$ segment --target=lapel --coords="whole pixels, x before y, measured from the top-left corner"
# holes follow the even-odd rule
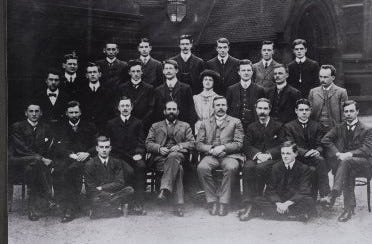
[[[355,127],[353,135],[353,141],[355,141],[355,140],[361,133],[364,129],[363,123],[362,125],[360,121],[358,121]]]
[[[288,186],[291,186],[293,182],[294,181],[297,174],[298,168],[298,162],[296,159],[295,163],[294,163],[289,176],[288,181]]]
[[[229,55],[227,60],[225,66],[224,74],[228,74],[232,68],[233,65],[231,64],[232,60],[231,56]],[[219,62],[218,59],[217,61]]]
[[[274,65],[274,61],[273,59],[269,66],[265,69],[262,59],[259,63],[259,66],[258,66],[261,72],[261,73],[265,74],[263,75],[263,79],[267,79],[266,78],[270,73],[272,71],[275,64]]]
[[[241,86],[240,82],[238,83],[237,83],[235,87],[235,91],[233,95],[234,96],[236,96],[239,106],[241,106],[241,101],[240,92]]]
[[[288,84],[283,88],[282,93],[280,97],[281,98],[279,102],[279,107],[281,108],[285,108],[282,106],[284,106],[287,99],[285,99],[289,96],[287,95],[289,91],[289,84]]]
[[[159,126],[162,131],[163,131],[166,136],[165,136],[164,140],[166,140],[167,135],[168,137],[167,129],[167,125],[165,119],[162,121],[161,122],[160,126]]]
[[[193,68],[196,62],[195,63],[195,58],[193,54],[192,53],[189,59],[190,59],[190,71],[194,69]]]
[[[215,118],[213,115],[209,120],[209,132],[207,132],[207,139],[209,139],[210,139],[211,140],[209,141],[213,141],[214,138],[213,138],[215,134],[214,132],[216,131],[216,127],[217,127]],[[209,138],[208,137],[208,135],[211,135],[211,137]]]
[[[177,93],[180,91],[181,87],[180,81],[178,80],[175,85],[173,89],[173,97],[176,97]]]
[[[228,125],[230,121],[230,117],[228,116],[227,115],[223,122],[220,128],[221,128],[222,131],[227,125]]]
[[[324,96],[323,89],[320,85],[318,88],[318,89],[315,90],[317,96],[318,96],[323,100],[324,100]]]
[[[145,88],[143,82],[144,81],[141,81],[138,88],[136,89],[139,89],[136,99],[134,102],[134,105],[138,104],[142,99],[143,102],[142,96],[144,92]]]
[[[307,130],[304,129],[298,119],[296,119],[296,123],[294,124],[295,128],[295,131],[299,132],[297,133],[301,138],[304,142],[307,137],[306,132],[308,132],[310,124],[310,120],[308,121],[307,126]]]
[[[336,92],[337,91],[334,84],[332,84],[329,91],[328,98],[330,99]]]

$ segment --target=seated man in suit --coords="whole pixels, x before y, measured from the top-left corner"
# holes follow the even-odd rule
[[[311,118],[321,124],[322,128],[324,134],[330,131],[336,124],[341,123],[343,118],[343,114],[342,103],[348,100],[347,90],[336,85],[334,82],[336,74],[336,69],[331,65],[322,65],[319,74],[320,86],[311,89],[308,98],[312,106]]]
[[[45,82],[47,86],[38,93],[40,94],[36,94],[36,100],[43,110],[43,120],[51,124],[54,129],[63,119],[65,112],[65,108],[68,101],[70,101],[70,97],[64,89],[60,89],[60,73],[56,69],[51,69],[47,71],[47,76]]]
[[[179,114],[178,116],[180,120],[186,122],[191,125],[194,125],[196,121],[196,112],[195,112],[192,94],[191,88],[189,85],[179,81],[176,75],[179,71],[177,62],[173,60],[164,61],[163,73],[166,79],[164,83],[155,89],[155,101],[156,105],[155,114],[155,121],[159,121],[163,119],[163,114],[162,112],[165,106],[168,101],[175,101],[178,105]]]
[[[17,173],[15,170],[20,172],[24,171],[27,185],[29,189],[29,195],[28,218],[32,221],[38,220],[45,212],[50,207],[55,206],[52,196],[52,188],[51,173],[53,165],[54,155],[53,151],[55,141],[54,136],[49,126],[40,120],[42,113],[41,108],[37,102],[29,102],[26,107],[25,113],[26,119],[15,123],[10,128],[10,134],[9,146],[11,147],[12,155],[9,155],[9,177]],[[23,163],[20,165],[16,165],[17,159]]]
[[[321,144],[321,140],[324,135],[318,122],[309,119],[311,111],[310,101],[304,99],[299,99],[296,103],[296,107],[295,111],[297,116],[297,119],[285,124],[285,135],[287,140],[294,141],[298,147],[298,153],[297,160],[307,165],[315,168],[316,173],[313,184],[314,196],[316,200],[319,190],[320,197],[324,197],[328,195],[330,191],[328,172],[328,167],[325,160],[321,155],[323,151]]]
[[[249,208],[245,214],[240,216],[240,221],[247,221],[254,217],[261,216],[262,215],[282,220],[296,220],[305,222],[309,220],[310,217],[316,215],[315,201],[311,196],[311,178],[313,173],[311,169],[296,159],[298,153],[297,146],[293,141],[285,141],[281,147],[281,156],[282,160],[273,166],[271,173],[271,178],[270,183],[266,188],[264,197],[256,197],[253,202],[253,206]]]
[[[280,64],[273,59],[274,49],[274,43],[271,41],[263,41],[262,43],[261,52],[262,60],[254,64],[253,65],[254,77],[253,79],[256,84],[261,86],[265,88],[271,88],[275,87],[274,77],[273,70],[274,66]]]
[[[209,214],[223,216],[228,215],[228,204],[230,203],[232,187],[238,175],[239,163],[245,158],[240,153],[243,143],[244,134],[242,125],[239,119],[230,116],[226,114],[227,109],[227,102],[226,97],[218,96],[214,98],[213,105],[215,111],[214,116],[209,119],[202,122],[197,137],[196,148],[202,155],[202,159],[197,168],[198,174],[206,195],[206,200],[209,205]],[[221,185],[217,187],[212,176],[212,170],[220,166],[223,171],[223,176]]]
[[[133,104],[130,98],[124,96],[119,98],[117,108],[120,113],[121,114],[107,123],[106,134],[111,140],[112,150],[112,155],[124,161],[123,164],[124,169],[130,166],[134,171],[134,177],[129,179],[134,187],[135,191],[134,205],[132,210],[134,214],[141,215],[146,214],[143,208],[145,184],[145,173],[146,165],[144,157],[145,157],[145,144],[144,142],[145,138],[142,121],[132,115],[133,108]]]
[[[311,89],[319,85],[318,73],[319,74],[319,63],[307,57],[306,56],[307,48],[307,44],[306,40],[300,39],[295,39],[292,44],[293,52],[296,58],[288,64],[288,72],[289,76],[288,79],[288,83],[301,92],[301,97],[307,98]]]
[[[244,130],[246,130],[247,126],[258,119],[254,110],[254,106],[256,102],[259,98],[265,97],[265,92],[264,88],[253,83],[251,79],[253,74],[253,70],[251,61],[247,59],[243,60],[239,61],[239,67],[237,71],[240,77],[240,83],[235,84],[228,87],[226,96],[228,103],[228,109],[227,113],[231,116],[235,117],[240,119],[243,125]]]
[[[182,82],[190,85],[193,94],[197,94],[201,92],[203,87],[199,79],[201,73],[204,69],[204,61],[200,58],[195,55],[191,52],[193,45],[193,41],[192,36],[188,35],[181,35],[179,41],[180,54],[170,59],[177,61],[179,67],[179,71],[177,74],[178,79]]]
[[[295,119],[296,118],[295,109],[295,105],[297,100],[301,98],[301,92],[293,87],[287,83],[288,71],[285,65],[279,64],[274,67],[274,78],[276,85],[275,87],[271,88],[267,91],[267,98],[270,99],[272,105],[271,114],[270,114],[272,118],[278,120],[283,123],[286,123]]]
[[[250,208],[254,197],[262,195],[265,184],[267,184],[270,178],[271,166],[280,159],[280,146],[283,141],[284,135],[282,123],[274,120],[270,117],[271,105],[270,101],[265,98],[261,98],[256,101],[255,108],[259,120],[249,125],[246,131],[244,139],[244,152],[246,156],[246,160],[243,167],[243,201],[246,207],[239,211],[239,214],[244,215]]]
[[[71,99],[77,99],[78,97],[80,88],[85,80],[84,77],[82,77],[78,76],[77,72],[78,68],[78,56],[77,56],[74,51],[73,53],[64,55],[62,67],[64,70],[64,75],[61,80],[61,88],[65,90],[69,95]]]
[[[239,82],[239,77],[236,71],[239,65],[239,60],[229,55],[229,46],[230,44],[227,38],[219,38],[216,42],[216,50],[218,54],[217,56],[210,60],[206,64],[206,68],[213,70],[219,73],[221,78],[219,84],[215,84],[215,90],[218,94],[225,95],[228,87],[234,84]]]
[[[78,208],[78,197],[81,191],[84,168],[87,161],[96,153],[95,148],[95,140],[97,136],[97,130],[94,124],[81,118],[82,112],[80,103],[76,101],[70,101],[67,105],[66,112],[67,120],[61,126],[59,132],[61,141],[64,145],[64,164],[59,166],[59,170],[56,169],[53,174],[54,180],[55,195],[61,194],[61,202],[63,213],[62,223],[71,222],[76,216]]]
[[[106,56],[105,59],[96,61],[96,64],[99,66],[102,73],[102,85],[114,93],[120,84],[127,80],[128,76],[128,66],[126,62],[118,59],[117,56],[119,53],[119,48],[117,43],[113,42],[106,42],[104,49],[103,47],[103,52]]]
[[[128,62],[129,68],[129,74],[131,79],[119,88],[119,97],[126,96],[132,101],[133,105],[133,110],[132,112],[133,116],[143,121],[144,129],[146,135],[153,122],[153,115],[155,104],[154,89],[152,85],[146,83],[142,80],[143,72],[143,64],[138,60],[131,60]]]
[[[160,185],[161,192],[158,196],[158,200],[165,200],[169,197],[170,193],[174,193],[175,203],[176,203],[174,212],[176,216],[183,217],[184,213],[183,206],[184,202],[183,179],[183,164],[187,163],[187,155],[194,147],[194,139],[190,125],[182,121],[178,120],[178,116],[179,112],[177,103],[173,101],[170,101],[165,104],[164,114],[166,119],[164,120],[153,124],[146,139],[146,148],[148,152],[152,154],[156,169],[163,172]]]
[[[354,188],[355,188],[355,177],[362,175],[366,172],[371,172],[372,168],[372,129],[361,122],[358,118],[359,110],[358,103],[352,100],[348,100],[342,105],[345,119],[343,123],[337,125],[333,128],[323,137],[321,141],[328,154],[328,161],[334,174],[334,183],[329,195],[321,200],[322,203],[330,207],[334,204],[336,198],[343,192],[344,204],[344,210],[338,219],[341,222],[347,222],[352,216],[356,203]]]
[[[155,88],[163,83],[162,63],[158,60],[155,59],[150,55],[152,48],[151,44],[149,39],[145,38],[141,38],[137,48],[140,55],[139,59],[142,63],[142,72],[143,70],[142,80],[146,83],[150,84],[151,85]]]
[[[103,217],[118,217],[123,215],[122,204],[129,201],[134,191],[132,187],[125,185],[125,172],[123,172],[122,161],[110,156],[111,146],[110,139],[104,136],[100,136],[95,140],[97,141],[96,148],[98,155],[88,161],[85,166],[85,180],[87,196],[90,200],[91,206],[90,218],[93,219]]]

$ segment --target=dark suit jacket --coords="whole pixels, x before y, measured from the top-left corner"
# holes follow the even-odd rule
[[[195,111],[192,93],[190,86],[184,83],[178,81],[173,89],[172,94],[173,99],[169,96],[169,89],[166,83],[163,84],[155,89],[155,121],[161,121],[164,117],[163,112],[166,102],[173,100],[174,101],[178,104],[179,114],[178,119],[186,122],[192,125],[194,125],[196,121],[197,116]]]
[[[38,102],[41,107],[43,114],[42,119],[45,121],[59,122],[63,121],[65,114],[67,106],[67,104],[71,99],[69,95],[62,89],[59,89],[59,94],[54,105],[53,106],[51,102],[47,94],[47,89],[43,89],[42,92],[37,95],[36,98]]]
[[[222,72],[222,65],[219,60],[217,56],[211,60],[207,61],[206,66],[207,69],[211,69],[217,72],[221,75],[221,79],[218,83],[214,85],[214,89],[216,93],[223,95],[225,95],[228,87],[234,84],[239,82],[240,78],[238,74],[239,60],[229,55],[229,56],[225,65],[224,72]]]
[[[125,186],[124,175],[122,167],[122,161],[119,160],[110,156],[107,164],[107,168],[104,166],[98,156],[96,156],[88,161],[85,166],[85,179],[86,189],[88,196],[99,193],[96,187],[101,186],[103,191],[110,192],[115,192],[121,189]]]
[[[244,139],[244,146],[245,154],[247,158],[252,160],[255,155],[260,152],[265,153],[271,153],[273,160],[280,159],[280,148],[282,141],[283,143],[284,137],[283,124],[270,118],[268,125],[265,127],[261,125],[259,121],[254,122],[248,126]]]
[[[261,59],[260,61],[254,64],[253,63],[253,68],[254,74],[252,79],[253,79],[256,84],[266,88],[270,88],[275,87],[275,83],[274,79],[273,70],[275,65],[280,64],[274,60],[273,59],[269,66],[265,69],[265,68],[263,63]]]
[[[296,119],[284,125],[285,131],[286,140],[290,140],[295,142],[297,144],[299,156],[304,156],[305,153],[311,149],[314,149],[322,153],[323,149],[321,145],[321,140],[323,136],[323,133],[320,125],[317,121],[309,120],[305,129],[303,128],[298,119]]]
[[[100,70],[102,74],[101,81],[101,85],[105,86],[107,88],[112,91],[114,91],[118,88],[120,84],[125,82],[129,77],[128,70],[128,66],[127,62],[116,59],[113,64],[114,65],[110,66],[106,59],[96,61],[96,63],[100,66]]]
[[[226,96],[228,104],[228,109],[227,113],[231,116],[242,119],[241,116],[240,112],[242,104],[241,98],[240,95],[240,89],[242,89],[242,87],[240,83],[238,83],[228,87]],[[249,109],[251,110],[249,118],[250,117],[251,119],[247,122],[250,123],[256,121],[257,119],[256,111],[254,106],[258,98],[266,97],[265,96],[265,92],[264,88],[253,83],[252,82],[248,89],[249,91]]]
[[[296,101],[301,98],[301,92],[296,89],[288,84],[282,89],[280,99],[278,102],[278,109],[277,111],[275,110],[274,101],[276,98],[277,92],[277,88],[275,87],[268,90],[266,95],[267,97],[271,102],[273,106],[270,114],[272,117],[277,119],[283,123],[286,123],[292,120],[296,119],[295,108]]]
[[[306,57],[306,61],[301,65],[298,64],[295,60],[289,63],[288,66],[289,76],[287,80],[290,85],[297,89],[302,92],[301,93],[303,98],[307,98],[311,89],[318,86],[319,84],[319,64],[315,61],[311,59],[307,58]],[[299,82],[300,78],[300,72],[301,74],[301,81],[303,82]]]
[[[133,116],[130,116],[130,118],[124,125],[124,123],[119,116],[111,120],[107,124],[106,134],[111,140],[112,152],[113,156],[124,160],[128,162],[131,160],[133,155],[140,154],[144,157],[145,151],[145,146],[144,142],[145,138],[143,130],[143,125],[141,121]]]
[[[202,82],[200,79],[200,74],[204,69],[204,61],[200,58],[191,53],[191,55],[188,61],[190,64],[189,72],[191,77],[191,83],[186,82],[182,77],[182,73],[185,73],[185,68],[186,64],[182,58],[180,54],[177,55],[177,56],[170,58],[178,63],[179,70],[177,74],[178,80],[187,84],[190,85],[193,94],[197,94],[201,92],[203,88]]]
[[[77,74],[77,75],[73,83],[69,82],[64,75],[60,76],[62,77],[60,85],[61,89],[65,90],[68,95],[70,96],[71,100],[75,100],[78,99],[80,90],[84,85],[84,84],[88,82],[86,78],[84,77],[82,77]]]
[[[105,128],[106,122],[110,119],[114,117],[114,111],[118,111],[117,110],[114,104],[114,97],[109,90],[105,88],[101,85],[94,93],[90,88],[88,83],[81,89],[79,98],[77,100],[81,103],[82,111],[82,117],[87,120],[93,122],[101,132]]]
[[[336,152],[351,152],[354,157],[366,158],[367,159],[372,157],[372,129],[366,126],[366,125],[359,121],[356,126],[354,130],[353,140],[347,142],[346,131],[346,122],[339,124],[334,127],[322,138],[321,143],[325,148],[327,152],[328,157],[335,157]]]
[[[164,79],[163,76],[163,70],[162,63],[159,61],[151,57],[147,63],[145,64],[147,65],[143,65],[143,71],[142,80],[147,83],[153,86],[154,87],[156,87],[162,84]]]
[[[73,153],[84,152],[88,152],[92,155],[96,153],[95,147],[96,143],[96,138],[98,135],[97,129],[94,124],[83,119],[81,119],[79,123],[76,131],[74,131],[72,127],[68,121],[64,121],[59,130],[59,138],[64,145],[66,151],[65,155],[67,156]]]
[[[142,121],[147,134],[147,131],[150,127],[153,121],[153,114],[155,106],[155,101],[154,90],[153,86],[143,82],[140,83],[138,88],[136,90],[130,81],[122,85],[119,90],[119,96],[126,96],[130,98],[132,102],[133,106],[132,115]]]
[[[267,187],[265,194],[272,202],[284,202],[288,200],[295,202],[295,203],[301,200],[305,197],[311,197],[311,186],[312,170],[307,166],[296,160],[292,168],[288,178],[288,183],[286,187],[285,182],[285,174],[287,169],[282,161],[275,164],[272,169],[271,178],[270,184]]]

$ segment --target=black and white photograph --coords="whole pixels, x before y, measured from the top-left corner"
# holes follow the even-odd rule
[[[3,237],[0,243],[19,244],[100,244],[104,243],[177,244],[271,243],[364,244],[372,241],[371,185],[372,165],[372,0],[3,0],[4,53],[0,71],[5,80],[2,86],[1,119],[2,137],[1,152],[3,187]]]

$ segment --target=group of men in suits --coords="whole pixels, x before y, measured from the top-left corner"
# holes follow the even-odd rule
[[[64,75],[55,70],[49,70],[45,79],[46,86],[25,107],[26,120],[14,124],[11,130],[10,153],[12,162],[24,162],[30,193],[29,219],[34,220],[41,218],[41,209],[56,207],[56,199],[63,209],[62,222],[69,222],[75,218],[80,206],[78,200],[83,179],[92,204],[91,218],[99,217],[102,209],[110,209],[109,213],[115,216],[122,214],[122,202],[130,202],[130,212],[144,216],[145,169],[151,166],[162,172],[158,200],[168,199],[171,195],[175,196],[175,215],[184,216],[184,197],[183,178],[190,154],[195,150],[200,154],[201,160],[197,167],[197,173],[204,190],[210,214],[223,216],[228,214],[228,208],[239,168],[243,171],[243,208],[239,213],[240,220],[245,221],[255,216],[265,214],[282,216],[290,213],[301,219],[306,219],[315,213],[314,201],[319,193],[323,204],[330,207],[343,190],[345,201],[345,212],[340,216],[339,221],[348,221],[355,206],[354,185],[354,168],[369,168],[370,131],[356,119],[359,111],[356,101],[348,101],[346,90],[334,84],[336,69],[331,65],[320,65],[306,57],[307,45],[306,40],[298,39],[293,42],[293,49],[296,59],[287,66],[273,60],[274,42],[264,41],[261,48],[262,60],[254,64],[248,59],[238,60],[229,54],[230,42],[225,38],[219,38],[216,43],[217,56],[206,63],[191,52],[193,44],[191,36],[182,34],[179,41],[180,54],[161,63],[150,56],[152,48],[149,40],[143,37],[137,46],[140,57],[127,63],[118,59],[119,48],[116,43],[106,43],[103,52],[106,58],[87,65],[84,79],[78,73],[78,58],[75,53],[65,55],[62,66]],[[214,97],[212,105],[213,115],[208,119],[201,122],[195,139],[193,133],[197,118],[192,95],[202,91],[200,75],[206,68],[221,74],[214,82],[214,88],[218,95]],[[212,177],[215,168],[221,168],[223,172],[222,182],[218,186]],[[344,118],[357,129],[345,132],[345,126],[338,127]],[[329,185],[328,172],[331,167],[335,175],[335,183],[331,191]],[[146,160],[146,152],[151,153],[150,160]]]

